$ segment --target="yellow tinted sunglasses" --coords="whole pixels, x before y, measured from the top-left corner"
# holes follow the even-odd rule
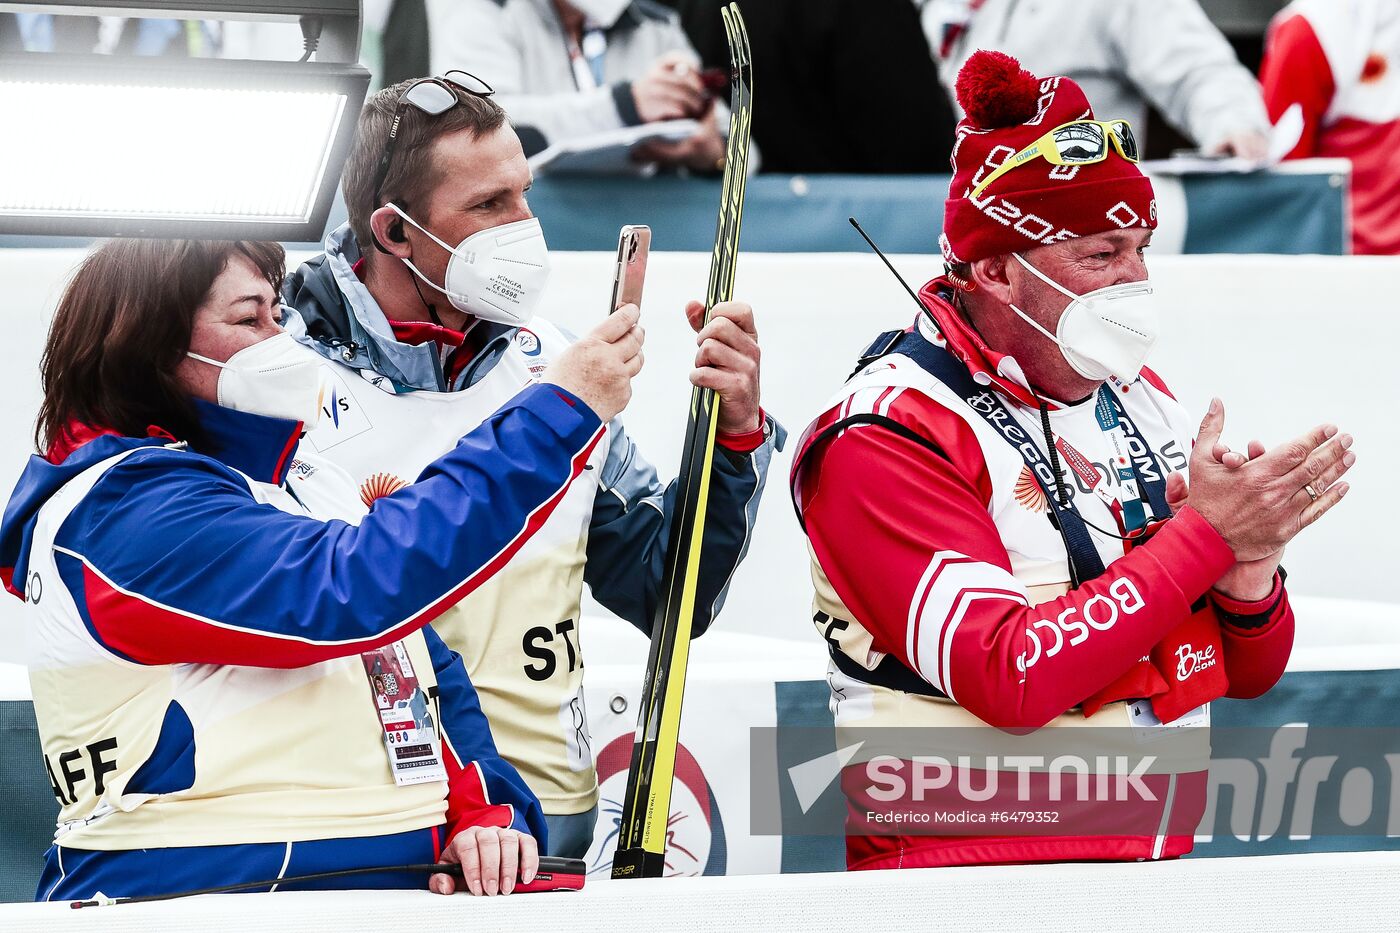
[[[1054,165],[1076,165],[1097,163],[1106,159],[1111,145],[1125,159],[1134,163],[1139,161],[1138,145],[1129,123],[1123,120],[1103,121],[1081,120],[1067,123],[1053,129],[1025,148],[1005,160],[973,189],[971,196],[974,200],[994,181],[1009,171],[1036,158],[1042,158]]]

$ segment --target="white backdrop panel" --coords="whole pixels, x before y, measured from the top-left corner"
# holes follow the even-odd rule
[[[1387,493],[1385,465],[1400,460],[1393,407],[1400,398],[1400,371],[1387,359],[1400,345],[1400,312],[1394,297],[1400,281],[1400,259],[1341,257],[1164,256],[1149,260],[1166,309],[1164,336],[1152,362],[1190,411],[1202,413],[1211,394],[1221,395],[1227,406],[1226,441],[1237,447],[1253,436],[1274,444],[1328,419],[1357,435],[1353,493],[1334,513],[1295,542],[1287,558],[1295,593],[1400,602],[1389,578],[1396,554],[1390,530],[1400,526],[1400,499]],[[856,353],[879,331],[908,323],[914,304],[874,257],[852,254],[746,254],[740,262],[736,294],[756,306],[763,349],[764,406],[797,435],[849,372]],[[648,361],[624,419],[649,458],[668,477],[680,456],[693,342],[680,311],[686,298],[703,296],[709,256],[700,254],[659,254],[653,257],[644,305]],[[0,250],[0,292],[8,339],[0,345],[0,426],[11,441],[0,450],[0,489],[8,492],[28,456],[38,400],[37,364],[49,316],[66,277],[82,254],[64,250]],[[732,631],[790,638],[809,638],[807,553],[785,488],[791,448],[775,462],[749,559],[735,579],[722,625]],[[611,256],[598,253],[558,253],[543,315],[578,333],[599,320],[607,301]],[[21,658],[18,600],[0,598],[0,660]],[[924,255],[894,258],[915,285],[937,273],[937,263]]]

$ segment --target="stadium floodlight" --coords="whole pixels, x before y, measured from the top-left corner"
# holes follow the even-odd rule
[[[185,0],[89,0],[80,4],[0,3],[0,10],[61,13],[126,11],[134,15],[226,19],[314,20],[321,36],[315,63],[24,53],[0,55],[0,126],[7,128],[0,152],[0,234],[217,238],[304,241],[320,239],[369,82],[369,73],[357,63],[360,0],[233,0],[195,4]]]

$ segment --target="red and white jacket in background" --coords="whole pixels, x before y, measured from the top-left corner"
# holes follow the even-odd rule
[[[1280,579],[1268,599],[1242,605],[1210,589],[1235,559],[1219,535],[1197,512],[1185,507],[1148,541],[1125,554],[1123,541],[1090,531],[1107,571],[1073,590],[1063,538],[1048,520],[1046,498],[1020,456],[966,401],[906,356],[879,357],[852,377],[798,446],[792,490],[810,541],[817,629],[834,651],[830,677],[838,747],[849,746],[840,730],[856,729],[869,745],[868,727],[969,728],[945,735],[969,735],[986,724],[1017,732],[1088,725],[1124,727],[1114,733],[1135,734],[1132,700],[1107,703],[1088,720],[1077,706],[1126,672],[1201,606],[1210,605],[1218,620],[1229,696],[1254,697],[1269,689],[1282,674],[1292,645],[1293,617]],[[1084,833],[1061,835],[905,835],[861,820],[869,802],[858,787],[866,764],[848,764],[842,779],[848,802],[848,868],[873,868],[1082,859],[1168,858],[1188,852],[1206,801],[1204,760],[1147,776],[1159,797],[1149,830],[1139,834]],[[1039,404],[1014,359],[990,350],[948,302],[950,286],[936,279],[920,295],[929,312],[914,323],[924,337],[954,353],[978,382],[995,392],[1021,427],[1041,445]],[[1113,392],[1151,451],[1136,451],[1140,469],[1186,470],[1196,425],[1155,374],[1145,369],[1140,379]],[[1094,401],[1065,406],[1045,399],[1054,433],[1096,466],[1117,493],[1110,443],[1094,416]],[[1113,512],[1071,471],[1067,476],[1079,513],[1099,528],[1118,528]],[[871,675],[890,656],[945,696],[905,692]]]
[[[1300,105],[1305,125],[1301,139],[1287,158],[1342,157],[1353,163],[1352,187],[1353,251],[1359,254],[1400,254],[1400,173],[1396,169],[1400,138],[1400,0],[1294,0],[1270,23],[1260,75],[1270,119],[1275,122],[1292,105]]]

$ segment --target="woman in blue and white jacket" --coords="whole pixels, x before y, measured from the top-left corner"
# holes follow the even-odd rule
[[[8,589],[28,604],[31,679],[46,768],[62,813],[37,896],[46,899],[149,895],[324,871],[440,861],[460,862],[472,893],[506,893],[533,876],[545,829],[538,801],[497,750],[464,667],[426,623],[491,577],[544,521],[630,394],[630,379],[641,366],[641,334],[631,313],[615,315],[404,489],[368,502],[346,474],[298,449],[298,439],[323,409],[321,363],[296,347],[277,325],[284,253],[274,244],[128,240],[104,243],[85,260],[59,303],[45,351],[39,445],[9,501],[0,530],[0,563]],[[390,871],[355,878],[355,887],[422,887],[424,878]],[[432,877],[434,891],[453,892],[451,875]]]

